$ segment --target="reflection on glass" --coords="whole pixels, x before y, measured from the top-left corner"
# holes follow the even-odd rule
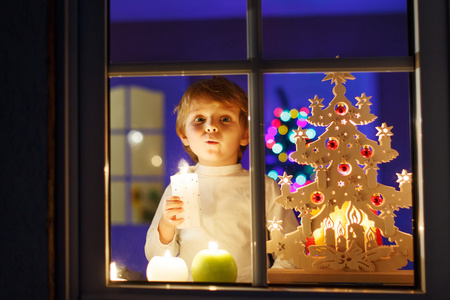
[[[340,283],[360,283],[375,282],[384,284],[405,285],[414,285],[413,266],[411,156],[409,124],[408,74],[394,73],[372,74],[329,73],[325,74],[277,74],[265,75],[266,115],[266,166],[269,176],[279,179],[281,196],[275,201],[286,208],[294,209],[300,220],[300,227],[283,237],[278,230],[284,224],[275,219],[269,220],[268,227],[271,233],[267,246],[268,252],[291,261],[298,269],[292,270],[269,270],[269,281],[273,283],[336,282],[336,274],[340,274]]]
[[[337,56],[344,57],[399,56],[408,55],[407,1],[373,0],[359,1],[349,0],[313,1],[290,1],[262,0],[263,24],[263,56],[267,59],[333,58]]]

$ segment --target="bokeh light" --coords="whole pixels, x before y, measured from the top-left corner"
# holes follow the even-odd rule
[[[274,116],[278,118],[280,118],[281,115],[283,111],[283,109],[279,107],[277,108],[275,108],[274,112]]]
[[[275,141],[272,139],[268,139],[266,142],[266,147],[270,149],[272,149],[275,144]]]
[[[275,127],[271,126],[273,127],[269,127],[267,131],[269,135],[271,135],[273,138],[278,132],[277,128],[279,127]]]
[[[159,167],[161,166],[163,161],[161,157],[162,156],[156,155],[151,158],[151,164],[155,167]]]
[[[305,118],[301,118],[297,120],[297,126],[301,127],[302,128],[303,128],[308,124]]]
[[[293,136],[295,136],[294,132],[291,131],[288,136],[291,143],[295,144],[296,142],[296,138]]]
[[[283,150],[283,146],[279,143],[275,143],[272,148],[272,151],[276,154],[278,154],[282,152]]]
[[[283,111],[280,116],[280,119],[285,122],[287,122],[291,119],[291,115],[289,111]]]
[[[296,119],[299,113],[299,111],[297,109],[291,109],[290,112],[291,118]]]
[[[133,130],[129,132],[127,138],[128,136],[128,140],[131,145],[135,145],[139,144],[143,141],[144,137],[144,136],[141,131]]]
[[[287,161],[288,157],[289,156],[285,153],[283,152],[279,154],[278,159],[279,161],[283,163]]]
[[[283,125],[278,128],[278,132],[282,135],[285,135],[288,131],[288,127],[284,125]]]
[[[275,180],[278,180],[278,175],[277,171],[273,170],[271,170],[267,175],[271,178]]]
[[[301,174],[297,176],[295,180],[295,182],[301,186],[303,186],[306,182],[307,179],[305,175],[303,174]]]
[[[295,160],[290,156],[295,152],[293,151],[292,151],[288,153],[288,160],[291,162],[295,162]]]
[[[307,129],[306,134],[309,139],[313,139],[316,135],[316,131],[314,129],[310,128],[311,129]]]
[[[307,117],[307,116],[310,112],[308,108],[304,107],[302,107],[299,112],[299,114],[303,117]]]
[[[275,128],[276,129],[281,125],[281,121],[278,119],[273,119],[271,123],[271,126]]]

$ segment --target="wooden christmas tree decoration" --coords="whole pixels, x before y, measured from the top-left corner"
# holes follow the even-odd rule
[[[281,222],[274,219],[269,221],[270,239],[267,243],[267,251],[274,254],[282,260],[287,260],[300,269],[311,272],[320,271],[334,272],[338,271],[364,273],[393,272],[405,266],[408,261],[413,261],[413,247],[412,236],[399,230],[395,225],[394,212],[400,208],[410,208],[412,204],[411,179],[413,175],[405,170],[398,174],[399,189],[377,183],[378,164],[389,162],[398,156],[398,152],[391,148],[392,127],[384,123],[377,129],[378,142],[369,139],[357,129],[357,125],[366,125],[374,121],[377,117],[370,113],[371,97],[362,93],[355,106],[345,96],[346,90],[344,85],[346,81],[356,79],[349,73],[327,73],[323,81],[332,80],[334,97],[327,107],[321,102],[325,99],[316,96],[310,100],[311,115],[307,121],[314,126],[323,126],[327,129],[315,142],[307,143],[305,130],[299,127],[295,132],[296,150],[291,156],[298,164],[307,164],[313,166],[316,173],[315,181],[296,190],[292,188],[291,175],[285,174],[280,176],[281,194],[275,201],[286,208],[296,210],[301,218],[301,225],[294,231],[281,236],[280,232]],[[377,243],[377,231],[393,244],[388,246]],[[315,245],[306,246],[309,238],[315,238]]]

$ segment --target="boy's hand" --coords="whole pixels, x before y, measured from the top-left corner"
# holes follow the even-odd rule
[[[183,203],[178,196],[173,196],[170,198],[166,199],[163,209],[163,213],[158,225],[158,229],[160,237],[160,241],[164,244],[167,244],[171,242],[175,234],[175,228],[179,225],[184,222],[184,218],[177,219],[177,214],[184,212]]]

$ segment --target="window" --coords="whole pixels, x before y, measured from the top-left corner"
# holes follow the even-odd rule
[[[271,69],[278,72],[292,72],[293,67],[297,72],[348,70],[363,71],[369,71],[362,68],[359,59],[342,58],[338,61],[331,59],[325,59],[317,61],[302,60],[286,61],[277,62],[278,67]],[[98,174],[89,174],[82,172],[83,176],[80,180],[80,187],[77,191],[80,201],[79,212],[80,220],[95,219],[102,210],[103,205],[92,201],[87,202],[83,199],[97,199],[91,192],[97,189],[89,184],[89,179],[94,179],[92,184],[98,183]],[[86,270],[99,269],[104,270],[104,264],[97,261],[98,255],[93,255],[90,251],[89,242],[94,242],[96,236],[95,231],[100,233],[104,230],[89,226],[92,222],[82,221],[79,228],[83,238],[83,242],[78,253],[81,260],[80,269],[81,274],[87,274]],[[383,59],[365,59],[365,68],[369,67],[371,71],[392,70],[409,72],[413,71],[412,57],[404,57],[393,60],[389,58]],[[101,118],[94,122],[90,117],[89,111],[104,111],[103,105],[98,103],[89,103],[83,102],[79,107],[81,137],[85,136],[85,125],[81,125],[86,121],[91,125],[99,125],[90,128],[88,136],[102,136],[102,132],[105,127]],[[88,159],[85,155],[90,143],[97,143],[96,139],[91,140],[84,138],[78,141],[79,152],[83,154],[80,158],[78,170],[97,169],[102,169],[104,152],[100,153],[96,151],[92,152]],[[202,70],[212,74],[218,71],[209,64],[197,64],[183,63],[176,67],[172,64],[165,65],[166,73],[172,74],[186,70],[194,75]],[[124,65],[112,65],[109,69],[109,75],[114,76],[134,73],[138,75],[145,73],[149,75],[154,75],[151,64],[147,71],[141,71],[147,67],[138,67],[133,71]],[[81,277],[79,284],[86,293],[93,293],[102,285],[103,279],[91,276]],[[222,65],[219,61],[218,66],[222,74],[225,65],[231,66],[229,70],[232,74],[241,68],[240,72],[247,72],[261,81],[261,74],[250,72],[249,62],[242,62],[242,65],[235,62],[230,62]],[[81,94],[85,95],[87,90],[95,92],[94,82],[89,83],[87,79],[80,77]],[[102,52],[87,53],[82,50],[79,57],[81,61],[96,54],[102,57]],[[264,61],[262,72],[270,73],[267,69],[273,65],[274,61]],[[259,85],[250,79],[249,91],[252,97],[252,87]],[[88,228],[92,231],[88,236],[84,234]],[[84,12],[86,2],[80,7]],[[261,135],[259,144],[263,144],[263,139]],[[77,247],[78,244],[71,243],[72,247]],[[255,88],[254,92],[262,92]],[[72,202],[73,207],[79,207]],[[71,272],[77,271],[71,268]],[[77,284],[75,281],[69,284]]]
[[[408,18],[406,1],[390,5],[376,1],[356,5],[350,2],[300,3],[281,4],[275,1],[261,1],[261,8],[248,18],[248,47],[250,60],[244,59],[245,45],[242,41],[246,21],[242,2],[192,2],[186,7],[184,1],[154,2],[143,2],[136,6],[134,14],[129,16],[133,6],[120,1],[111,1],[110,45],[111,103],[111,200],[111,243],[112,261],[121,261],[124,273],[138,273],[145,280],[145,260],[138,249],[142,242],[130,243],[136,235],[143,237],[161,193],[161,181],[166,184],[182,154],[174,154],[180,147],[176,136],[171,135],[169,130],[160,131],[160,143],[143,133],[147,129],[143,126],[116,129],[114,123],[117,112],[129,113],[124,119],[133,122],[152,119],[150,112],[158,114],[172,111],[182,95],[174,96],[172,90],[182,91],[196,78],[173,76],[203,74],[244,74],[242,86],[248,89],[250,97],[252,142],[250,154],[254,183],[260,182],[264,170],[278,182],[285,172],[296,177],[290,194],[318,192],[309,190],[317,181],[317,161],[313,160],[295,163],[291,157],[295,149],[287,149],[287,145],[297,143],[290,134],[295,130],[309,127],[304,124],[287,127],[288,122],[279,115],[270,115],[277,110],[290,111],[298,106],[305,108],[303,122],[311,115],[309,99],[313,98],[313,93],[332,94],[329,86],[318,86],[332,59],[343,63],[335,71],[355,70],[356,83],[345,83],[348,94],[353,93],[352,100],[368,93],[368,98],[354,104],[355,108],[373,97],[372,113],[390,124],[394,122],[401,143],[395,148],[403,150],[400,161],[403,167],[390,173],[380,171],[375,182],[388,182],[391,187],[403,169],[411,175],[410,122],[408,73],[360,73],[374,71],[396,71],[411,72],[413,67],[408,55]],[[358,168],[366,170],[361,159],[356,159],[352,169],[345,173],[343,178],[333,178],[332,171],[328,171],[329,186],[337,179],[339,187],[320,194],[327,201],[339,201],[331,207],[338,213],[342,207],[357,204],[352,199],[355,188],[376,214],[393,214],[392,210],[400,210],[396,226],[405,227],[405,235],[397,239],[409,239],[410,245],[403,247],[384,229],[380,230],[368,219],[360,234],[362,252],[369,253],[367,232],[371,228],[377,231],[372,239],[378,241],[379,251],[372,250],[372,255],[389,257],[387,248],[412,252],[412,194],[394,196],[409,199],[401,208],[389,200],[392,196],[375,190],[366,193],[365,175]],[[338,219],[333,220],[330,215],[312,230],[312,235],[300,241],[305,248],[295,251],[309,253],[315,247],[329,247],[323,241],[325,220],[333,222],[333,232],[338,231]],[[369,152],[375,152],[377,165],[392,160],[380,152],[392,151],[369,142],[378,140],[376,130],[383,124],[379,124],[353,134],[363,136]],[[323,156],[329,169],[333,161],[342,160],[356,151],[355,137],[341,138],[342,146],[338,156],[330,150]],[[264,261],[255,257],[265,257],[265,247],[254,248],[254,285],[266,286]],[[292,206],[303,224],[305,206],[315,205],[311,211],[312,219],[318,222],[314,215],[327,212],[329,204],[313,203],[305,195],[298,205]],[[336,239],[332,242],[326,260],[334,260],[329,256],[343,255],[355,261],[356,255],[349,255],[351,248],[348,220],[343,220],[343,227],[347,227],[346,245],[336,253]],[[360,271],[375,270],[375,265],[365,257],[359,262],[361,267],[352,267],[359,280],[349,279],[349,283],[355,284],[365,277]],[[137,173],[153,171],[153,166],[147,166],[148,155],[161,157],[160,179]],[[393,270],[404,267],[413,271],[413,254],[402,262],[378,269]],[[148,97],[141,91],[142,99],[116,100],[118,93],[132,96],[134,90],[147,89]],[[410,271],[408,280],[393,281],[389,279],[381,284],[414,286],[414,274]],[[290,283],[281,272],[270,270],[269,282]],[[124,175],[125,183],[116,182],[115,166],[123,166],[132,173]],[[153,101],[149,91],[158,87],[167,107],[161,111],[161,100]],[[171,62],[189,63],[190,71],[184,71],[179,67],[172,71],[169,78],[159,77],[177,65]],[[312,59],[329,59],[317,62],[313,70],[322,74],[303,74],[313,69],[301,65]],[[264,241],[265,229],[254,229],[254,240],[258,246]],[[274,135],[268,137],[275,145],[267,144],[268,140],[260,140],[262,129],[269,135],[270,130],[278,131],[278,142]],[[311,125],[308,130],[318,136],[307,136],[310,143],[320,139],[320,130]],[[335,270],[351,270],[351,264],[341,264],[328,269],[332,277]],[[127,256],[142,257],[140,267],[130,268],[138,263],[127,260]],[[255,228],[267,228],[259,217],[254,216]],[[296,259],[295,255],[276,250],[274,254],[283,255],[288,259]],[[126,214],[126,222],[115,222],[114,218],[120,213]],[[368,200],[378,194],[380,210]],[[252,192],[257,200],[261,184],[256,184]],[[116,101],[127,103],[131,107],[116,108]],[[136,225],[136,214],[148,217],[139,221],[143,226]],[[135,111],[143,116],[131,116],[137,103],[143,105]],[[298,63],[287,70],[281,66],[288,62]],[[375,69],[366,56],[379,61]],[[383,217],[377,217],[378,228],[386,221]],[[129,141],[132,135],[139,135],[140,142]],[[313,269],[321,260],[300,269]],[[259,170],[254,167],[264,161],[266,167]],[[117,149],[125,149],[116,162]],[[271,119],[284,124],[272,126]],[[266,145],[266,155],[261,152],[262,145]],[[350,177],[356,182],[345,185]],[[333,24],[341,30],[329,30]],[[208,3],[210,9],[199,9]],[[163,147],[171,149],[163,155]],[[357,69],[353,64],[360,57]],[[345,100],[345,91],[338,95]],[[254,202],[254,207],[260,207],[261,203]],[[284,241],[271,239],[274,244]],[[235,30],[220,31],[226,28],[235,28]],[[343,134],[348,135],[347,130],[335,134]],[[258,125],[265,120],[263,129]],[[359,95],[352,91],[361,89]],[[174,128],[169,123],[163,127]],[[219,36],[220,43],[213,40]],[[389,111],[398,112],[390,116]]]

